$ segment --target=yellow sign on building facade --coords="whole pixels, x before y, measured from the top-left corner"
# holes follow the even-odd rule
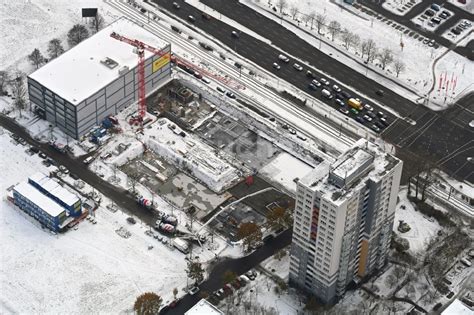
[[[160,59],[155,60],[152,65],[152,71],[153,73],[157,71],[166,65],[170,62],[170,53],[168,53],[158,58]]]

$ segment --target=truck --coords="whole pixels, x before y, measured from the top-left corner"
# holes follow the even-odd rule
[[[356,110],[361,111],[363,108],[362,102],[360,100],[353,98],[349,98],[347,102],[348,105],[353,108],[358,109]]]
[[[172,225],[175,226],[178,224],[178,221],[176,217],[172,215],[168,215],[170,214],[163,216],[162,221],[164,222]]]
[[[160,222],[157,227],[160,231],[171,234],[175,232],[176,231],[176,227],[170,224],[164,222]]]
[[[151,201],[150,200],[145,198],[142,196],[137,196],[136,200],[139,205],[147,209],[151,209],[152,205]]]
[[[176,238],[172,240],[172,245],[180,251],[185,254],[188,254],[189,252],[189,243],[184,240],[180,238]]]

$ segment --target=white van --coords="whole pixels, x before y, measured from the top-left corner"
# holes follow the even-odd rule
[[[85,164],[90,164],[93,160],[94,158],[91,156],[87,158],[82,162]]]
[[[328,99],[332,99],[333,97],[333,96],[327,89],[323,89],[321,93],[322,93],[322,96]]]
[[[286,63],[288,63],[290,60],[288,57],[282,54],[281,53],[278,57],[278,59],[284,61]]]

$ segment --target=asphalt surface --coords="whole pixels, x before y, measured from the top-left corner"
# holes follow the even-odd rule
[[[358,0],[358,4],[365,6],[385,17],[398,23],[422,35],[427,38],[435,40],[439,44],[447,48],[451,47],[454,44],[441,36],[445,31],[455,26],[460,19],[474,20],[474,15],[469,13],[450,3],[445,0],[425,0],[415,6],[406,14],[402,16],[393,13],[383,8],[381,3],[371,0]],[[447,9],[455,14],[446,20],[433,32],[427,31],[416,26],[411,20],[412,19],[425,11],[432,5],[430,4],[437,4],[443,6],[442,10]],[[458,47],[453,50],[461,55],[471,60],[474,60],[474,50],[462,47]],[[467,33],[463,32],[459,37],[463,36]]]
[[[335,59],[321,52],[280,25],[236,1],[226,0],[200,0],[205,4],[269,40],[275,45],[310,64],[315,68],[328,73],[338,81],[338,85],[353,95],[359,95],[355,91],[360,91],[384,105],[392,108],[403,117],[407,117],[416,121],[415,127],[402,119],[398,119],[381,134],[385,140],[396,145],[400,149],[407,150],[421,159],[427,156],[434,162],[440,161],[454,153],[451,159],[438,166],[458,179],[464,179],[474,182],[473,173],[462,174],[459,168],[464,164],[463,168],[470,167],[470,163],[465,164],[467,157],[474,156],[473,131],[468,125],[474,118],[474,94],[468,94],[452,108],[441,112],[434,112],[421,105],[416,104],[389,90],[375,81],[368,78]],[[278,55],[282,52],[263,42],[241,31],[239,38],[232,37],[231,33],[235,28],[216,19],[207,20],[200,17],[202,12],[180,0],[174,0],[180,4],[180,10],[172,7],[173,0],[155,0],[157,4],[183,19],[192,14],[196,19],[194,26],[213,36],[239,54],[303,90],[308,91],[308,85],[311,80],[305,76],[306,65],[301,73],[292,68],[293,60],[286,64],[277,60]],[[272,64],[277,61],[281,66],[281,71],[274,70]],[[435,123],[426,125],[424,120],[436,117]],[[383,97],[374,93],[378,90],[385,90]],[[310,69],[320,77],[325,76]],[[325,102],[336,108],[333,102]],[[393,116],[389,116],[389,121],[393,121]],[[315,95],[319,97],[319,91]]]
[[[105,181],[87,168],[83,162],[84,157],[73,158],[67,154],[60,153],[47,144],[41,143],[33,139],[24,128],[20,126],[14,121],[0,114],[0,126],[21,137],[30,145],[37,147],[43,152],[58,163],[65,166],[72,173],[77,174],[80,179],[89,184],[112,200],[125,212],[138,217],[152,227],[157,219],[156,214],[138,206],[134,199],[127,191],[118,188]],[[211,293],[223,286],[221,275],[226,271],[230,270],[239,275],[253,268],[267,258],[273,255],[279,250],[291,243],[292,230],[286,230],[275,238],[268,239],[263,246],[249,255],[238,259],[221,259],[213,265],[208,279],[200,285],[201,291],[206,291]],[[187,295],[181,300],[177,307],[166,312],[163,314],[183,314],[199,300],[199,294],[193,296]]]
[[[215,291],[223,287],[222,275],[230,269],[238,275],[244,274],[244,273],[253,268],[267,258],[273,255],[281,249],[291,244],[292,230],[287,230],[277,236],[266,241],[264,246],[261,247],[248,256],[236,259],[228,259],[217,262],[212,268],[212,271],[209,275],[208,279],[199,285],[201,291],[193,296],[187,295],[178,303],[176,307],[159,314],[181,315],[198,302],[201,298],[199,293],[204,292],[211,294]]]

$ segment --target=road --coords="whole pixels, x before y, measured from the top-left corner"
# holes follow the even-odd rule
[[[474,20],[474,15],[469,13],[450,3],[444,0],[424,0],[412,8],[408,13],[403,16],[398,15],[384,9],[381,4],[371,0],[358,0],[358,4],[367,7],[383,16],[400,24],[403,25],[411,30],[421,34],[425,37],[434,40],[439,44],[447,48],[451,47],[454,44],[441,36],[445,31],[457,24],[460,19]],[[415,26],[411,19],[427,10],[432,3],[441,5],[449,11],[454,12],[454,15],[443,23],[433,32],[426,31]],[[456,47],[454,51],[471,60],[474,60],[474,51],[471,49],[467,49],[463,47]]]
[[[117,204],[125,212],[138,217],[151,226],[153,226],[157,218],[155,214],[137,205],[135,201],[129,193],[110,184],[85,167],[81,158],[73,158],[66,154],[62,154],[53,149],[47,144],[40,143],[32,138],[23,127],[19,126],[16,122],[0,114],[0,126],[21,137],[26,140],[28,144],[38,147],[46,154],[60,164],[68,168],[70,172],[78,175],[80,179],[92,186]],[[201,291],[206,291],[211,292],[222,287],[222,274],[226,271],[230,270],[240,275],[253,268],[261,262],[274,254],[279,250],[291,243],[292,230],[286,230],[275,238],[267,240],[263,246],[248,256],[236,259],[222,259],[213,266],[208,279],[200,285]],[[199,295],[192,296],[186,295],[176,308],[164,313],[167,314],[183,314],[199,300]]]
[[[276,46],[302,60],[306,61],[318,70],[328,73],[337,80],[339,85],[350,91],[352,95],[358,95],[355,91],[361,91],[380,103],[390,107],[399,113],[403,117],[408,117],[418,122],[414,126],[401,119],[397,119],[382,135],[384,139],[418,158],[417,163],[422,158],[427,158],[435,164],[447,161],[439,165],[441,169],[460,179],[459,167],[465,163],[467,157],[474,156],[473,131],[468,125],[470,121],[474,120],[474,93],[467,94],[454,106],[443,112],[434,112],[423,106],[414,103],[387,89],[378,83],[368,78],[335,59],[321,52],[288,30],[272,20],[262,16],[246,6],[236,1],[208,0],[201,0],[207,5],[239,23],[263,37],[268,39]],[[209,21],[200,18],[202,12],[182,1],[177,0],[182,7],[178,10],[172,8],[173,0],[156,0],[157,4],[183,19],[187,19],[188,14],[198,17],[193,27],[199,28],[216,38],[231,49],[236,48],[237,53],[303,90],[307,90],[309,80],[304,74],[296,72],[291,66],[292,61],[279,71],[274,71],[272,65],[276,60],[281,51],[243,32],[237,41],[230,35],[234,27],[215,19]],[[380,89],[386,91],[383,97],[377,95],[373,92]],[[464,179],[474,183],[474,173]],[[354,87],[350,90],[347,86]],[[432,121],[426,125],[426,121]]]
[[[228,259],[220,261],[212,267],[212,271],[207,280],[200,285],[201,292],[206,292],[210,294],[223,286],[222,276],[226,271],[231,270],[238,275],[240,275],[253,268],[267,258],[271,256],[283,248],[291,244],[291,240],[292,230],[287,230],[274,238],[270,239],[265,242],[265,245],[249,255],[238,259]],[[186,295],[177,306],[176,308],[168,310],[163,314],[177,315],[181,315],[183,314],[200,300],[199,294],[193,295],[195,296]]]

